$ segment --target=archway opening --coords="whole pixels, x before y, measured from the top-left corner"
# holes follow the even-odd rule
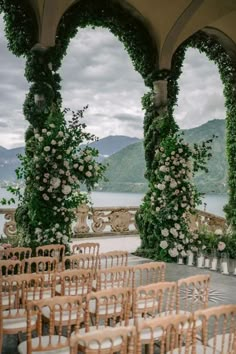
[[[214,135],[218,136],[213,142],[212,157],[208,163],[208,174],[203,171],[197,173],[195,178],[195,182],[199,191],[205,194],[201,208],[218,215],[224,216],[223,207],[227,201],[227,168],[225,125],[226,111],[224,106],[225,102],[223,91],[223,85],[216,64],[209,60],[206,55],[193,48],[189,48],[186,52],[185,58],[182,69],[182,73],[179,79],[179,86],[180,90],[177,105],[175,109],[175,118],[181,129],[185,131],[186,142],[195,143],[209,139]]]

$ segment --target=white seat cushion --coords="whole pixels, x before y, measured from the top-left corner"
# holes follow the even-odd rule
[[[120,304],[113,304],[106,306],[106,304],[102,305],[99,304],[99,314],[102,315],[109,314],[113,315],[115,313],[120,313],[122,310],[122,305]],[[96,312],[96,300],[92,300],[94,301],[90,301],[89,306],[89,312],[93,314],[97,313]]]
[[[163,317],[169,315],[175,315],[177,313],[176,310],[172,310],[174,311],[168,311],[159,313],[157,316],[158,317]],[[179,313],[177,314],[182,314],[191,315],[191,312],[181,310],[177,312]],[[198,328],[202,326],[202,322],[199,318],[196,322],[196,327]],[[188,324],[187,322],[184,326],[184,329],[188,329]]]
[[[112,344],[112,342],[109,340],[104,340],[101,344],[100,349],[107,349],[111,348]],[[91,342],[89,346],[89,349],[94,350],[98,350],[99,348],[99,346],[97,342],[95,341],[93,342]],[[118,346],[122,344],[122,338],[119,336],[118,335],[116,339],[115,337],[114,343],[113,341],[113,346]],[[104,329],[105,332],[104,326],[99,326],[97,329],[96,326],[92,326],[90,327],[89,328],[89,332],[95,331],[99,329],[99,330]],[[85,334],[85,328],[81,328],[79,331],[79,334]],[[82,347],[83,346],[83,342],[82,341],[79,343]]]
[[[221,352],[222,346],[222,341],[224,338],[224,345],[222,354],[227,354],[229,353],[228,349],[231,350],[232,350],[233,346],[234,337],[235,336],[231,335],[231,343],[229,342],[230,340],[230,335],[231,334],[227,333],[223,336],[222,334],[218,334],[215,338],[216,338],[216,349],[220,352]],[[208,342],[208,346],[211,347],[213,347],[214,343],[214,338],[211,338]]]
[[[43,349],[41,352],[32,350],[32,353],[30,354],[36,354],[40,353],[47,354],[70,354],[70,350],[69,346],[66,346],[63,348],[49,350]],[[18,347],[18,350],[19,354],[27,354],[27,342],[25,341],[21,343],[20,343]],[[47,347],[47,346],[49,342],[49,336],[42,336],[41,338],[41,342],[43,347]],[[53,336],[51,336],[51,342],[54,346],[55,345],[57,344],[59,340],[59,336],[55,335]],[[32,349],[34,349],[34,347],[38,346],[39,342],[39,338],[37,336],[36,338],[32,338]],[[67,339],[66,337],[60,337],[61,344],[62,343],[66,343]]]
[[[14,309],[9,310],[11,311],[7,310],[3,311],[3,325],[3,330],[11,330],[18,329],[22,331],[25,330],[26,332],[27,325],[27,321],[25,309],[18,309],[20,310]],[[37,315],[33,315],[31,318],[31,326],[34,327],[35,327],[37,319]],[[4,318],[5,317],[9,315],[9,313],[13,316],[22,316],[22,317],[9,318]],[[18,315],[17,313],[18,310]]]

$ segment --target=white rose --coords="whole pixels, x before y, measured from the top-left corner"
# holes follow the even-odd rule
[[[60,140],[58,143],[58,146],[62,146],[63,144],[62,140],[61,142]]]
[[[167,237],[169,234],[168,228],[167,230],[166,228],[162,230],[161,231],[162,236]]]
[[[36,135],[35,133],[35,138],[38,139],[39,139],[40,135],[37,133]]]
[[[58,159],[62,159],[62,155],[58,155],[57,158]]]
[[[47,136],[50,136],[52,134],[49,130],[47,133]]]
[[[50,149],[50,146],[46,146],[44,147],[44,151],[46,151],[46,152],[50,151],[51,147]]]
[[[164,190],[165,189],[165,185],[164,184],[160,184],[160,182],[157,186],[158,189],[160,190]]]
[[[175,228],[171,228],[170,231],[171,234],[175,237],[179,236],[178,235],[178,233],[176,229]]]
[[[88,177],[91,177],[92,175],[93,174],[89,171],[88,171],[84,174]]]
[[[65,134],[61,131],[59,131],[58,134],[58,136],[63,137],[64,135]]]
[[[49,200],[49,196],[48,198],[47,194],[44,193],[42,196],[44,200],[48,201]]]
[[[159,212],[160,211],[160,207],[156,207],[156,212]]]
[[[172,180],[170,184],[170,188],[174,189],[175,188],[177,187],[177,184],[175,180]]]
[[[89,155],[87,156],[85,156],[84,159],[87,163],[88,162],[91,160],[91,156]]]
[[[81,173],[84,169],[84,166],[80,165],[82,166],[79,166],[79,171],[81,171]]]
[[[43,134],[44,133],[47,133],[47,129],[43,128],[45,129],[42,129]]]
[[[60,178],[54,177],[53,177],[50,182],[50,183],[54,189],[58,188],[60,186],[61,182]]]
[[[55,125],[53,123],[49,125],[51,128],[55,128]]]
[[[68,185],[63,185],[62,189],[62,193],[65,195],[67,195],[71,193],[71,187]]]
[[[158,169],[162,172],[166,172],[166,166],[163,165]]]
[[[93,168],[92,164],[91,166],[90,164],[88,167],[88,170],[92,170]]]
[[[180,224],[176,223],[174,225],[177,230],[180,230]]]
[[[164,240],[160,242],[160,246],[162,249],[166,249],[168,246],[168,245],[167,241]]]
[[[170,256],[173,258],[177,257],[179,253],[177,249],[176,248],[172,248],[174,249],[171,249],[168,251]]]
[[[52,140],[51,143],[52,145],[56,145],[58,143],[54,140]]]
[[[75,163],[73,166],[75,169],[78,168],[79,164],[78,166],[78,163]]]
[[[43,137],[40,136],[38,139],[39,142],[42,142],[43,141]]]

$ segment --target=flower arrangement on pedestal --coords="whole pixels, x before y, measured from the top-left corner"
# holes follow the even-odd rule
[[[199,145],[195,144],[192,148],[185,142],[180,134],[175,134],[169,136],[163,140],[155,153],[155,158],[153,162],[153,174],[150,179],[149,190],[137,214],[136,219],[141,238],[141,247],[138,252],[152,258],[168,261],[175,259],[179,256],[186,257],[188,251],[198,251],[198,243],[196,238],[189,233],[189,220],[190,214],[194,213],[197,205],[201,203],[200,196],[193,183],[192,178],[197,170],[202,169],[206,170],[205,166],[206,162],[211,156],[211,139]]]
[[[42,129],[34,129],[28,145],[29,150],[25,156],[19,156],[22,164],[17,172],[18,178],[24,178],[25,182],[25,190],[22,196],[19,190],[12,191],[19,197],[19,206],[16,212],[16,217],[18,232],[22,233],[22,238],[21,243],[34,249],[39,245],[43,245],[55,243],[61,243],[67,245],[70,240],[72,232],[71,225],[75,217],[75,208],[82,203],[87,203],[87,198],[86,194],[80,192],[80,188],[81,184],[85,184],[89,192],[102,177],[106,167],[97,161],[98,150],[82,144],[88,143],[98,139],[85,131],[86,125],[80,122],[86,108],[77,112],[72,112],[72,118],[67,124],[64,116],[69,110],[51,112]]]

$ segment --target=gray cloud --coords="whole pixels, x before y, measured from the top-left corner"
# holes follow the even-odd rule
[[[63,106],[74,110],[79,109],[88,104],[89,108],[84,116],[89,131],[101,138],[110,135],[116,134],[143,137],[143,121],[144,113],[141,107],[141,98],[147,90],[139,73],[135,72],[131,61],[122,44],[107,30],[98,28],[94,30],[89,28],[79,30],[76,36],[71,42],[61,68]],[[180,81],[180,93],[177,106],[175,110],[175,117],[181,128],[187,128],[197,126],[211,119],[225,117],[224,100],[222,86],[216,66],[208,61],[207,57],[190,48],[187,53]],[[28,84],[24,76],[25,59],[17,58],[7,50],[7,42],[3,32],[3,23],[0,17],[0,46],[1,50],[0,63],[0,74],[1,78],[0,85],[0,145],[9,148],[24,145],[24,134],[27,124],[22,113],[22,107],[28,88]]]

